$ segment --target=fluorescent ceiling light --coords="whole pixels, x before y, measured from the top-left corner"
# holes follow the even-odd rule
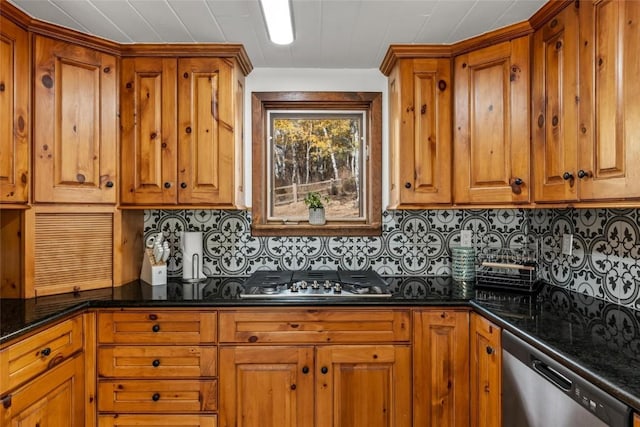
[[[286,45],[292,43],[294,39],[292,19],[289,0],[260,0],[270,39],[274,44]]]

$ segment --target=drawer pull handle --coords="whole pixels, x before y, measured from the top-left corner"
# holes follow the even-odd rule
[[[305,365],[302,369],[302,373],[304,374],[308,374],[309,372],[309,368],[306,366]]]
[[[48,346],[40,351],[41,355],[45,357],[49,356],[51,354],[51,350]]]
[[[490,346],[487,346],[486,349],[487,354],[490,355],[494,353],[494,349]]]
[[[158,393],[154,393],[152,396],[152,400],[156,402],[160,400],[160,394]]]
[[[160,331],[160,325],[158,324],[154,324],[152,328],[152,330],[155,334],[156,333]]]
[[[160,366],[160,361],[159,359],[155,359],[154,361],[153,359],[152,365],[153,367],[157,367]]]

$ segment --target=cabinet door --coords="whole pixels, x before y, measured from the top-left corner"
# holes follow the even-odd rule
[[[111,415],[100,415],[98,418],[98,427],[129,427],[133,426],[142,427],[217,427],[217,420],[215,415],[173,415],[163,414],[159,415],[147,414],[115,414]]]
[[[455,62],[455,96],[454,170],[454,202],[459,203],[525,203],[529,202],[530,152],[529,111],[529,36],[501,43],[456,57]]]
[[[122,60],[121,97],[121,129],[122,134],[121,165],[122,185],[121,202],[125,204],[175,204],[177,200],[177,140],[175,124],[177,111],[176,96],[176,60],[172,58],[128,58]]]
[[[117,121],[116,83],[118,75],[116,67],[116,57],[69,43],[35,36],[34,71],[34,202],[92,203],[116,203],[116,167]]]
[[[449,59],[402,59],[389,78],[390,118],[390,160],[391,192],[390,203],[393,208],[410,207],[418,207],[430,204],[451,203],[451,151],[452,147],[451,126],[451,63]]]
[[[579,45],[578,8],[573,2],[541,28],[535,32],[533,40],[532,131],[535,189],[535,202],[554,201],[575,201],[578,197],[577,155],[578,149],[579,108],[578,77],[578,55]]]
[[[24,203],[28,201],[29,175],[29,86],[30,82],[29,51],[29,44],[27,32],[5,18],[0,16],[0,74],[0,109],[4,118],[0,121],[0,202]]]
[[[470,376],[471,398],[471,425],[478,427],[493,427],[501,425],[501,366],[502,362],[501,353],[501,329],[479,315],[471,313],[470,340],[471,369]]]
[[[304,427],[313,426],[313,393],[314,359],[312,347],[270,346],[238,347],[220,347],[220,377],[220,427]]]
[[[233,205],[234,201],[235,176],[234,139],[235,126],[234,97],[232,85],[233,66],[229,61],[217,58],[195,58],[193,59],[180,59],[178,66],[179,106],[178,110],[179,162],[179,182],[178,199],[180,203]]]
[[[580,11],[581,53],[581,130],[579,168],[586,174],[580,183],[581,200],[623,199],[640,197],[640,169],[637,164],[640,157],[640,102],[640,62],[638,58],[638,41],[640,37],[640,1],[600,1],[596,2],[581,2]]]
[[[414,427],[469,426],[469,313],[465,311],[426,310],[414,313],[413,378],[413,389]]]
[[[323,346],[317,348],[316,373],[316,427],[351,427],[356,426],[379,427],[411,427],[411,351],[409,346],[380,345]]]
[[[0,408],[0,419],[3,426],[21,427],[44,426],[57,426],[80,427],[84,425],[84,356],[80,354],[45,373],[3,399],[3,404]]]

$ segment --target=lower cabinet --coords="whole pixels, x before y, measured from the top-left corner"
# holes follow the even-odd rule
[[[634,414],[633,425],[633,427],[640,427],[640,415],[638,414]]]
[[[501,328],[476,313],[472,313],[470,324],[470,350],[471,426],[478,427],[494,427],[502,425],[501,414],[501,367],[502,363],[501,336]]]
[[[459,310],[425,309],[414,312],[413,319],[413,423],[413,427],[469,426],[469,310]]]
[[[220,312],[219,380],[220,384],[220,426],[225,427],[410,427],[412,423],[410,323],[409,310],[290,309],[286,311],[264,310]],[[365,337],[377,337],[367,343]]]
[[[192,427],[217,427],[217,420],[215,415],[206,416],[204,415],[151,415],[147,414],[143,415],[120,415],[116,414],[109,416],[100,416],[98,420],[98,427],[129,427],[133,426],[150,427],[181,427],[185,426]]]
[[[85,425],[84,384],[85,378],[84,355],[80,353],[51,369],[4,398],[0,407],[0,418],[2,426],[22,427],[63,425],[70,427],[81,427]]]

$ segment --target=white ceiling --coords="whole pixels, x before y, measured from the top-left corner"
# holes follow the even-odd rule
[[[13,4],[35,18],[121,43],[192,43],[197,42],[240,43],[245,46],[254,67],[363,68],[378,68],[390,44],[409,43],[450,44],[530,17],[548,0],[293,0],[295,42],[288,46],[274,45],[269,41],[258,0],[8,0]]]

